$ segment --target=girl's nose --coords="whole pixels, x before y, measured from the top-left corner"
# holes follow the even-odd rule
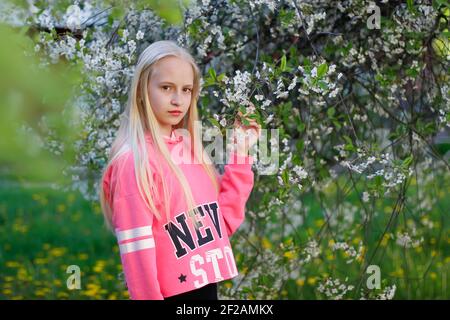
[[[179,99],[179,98],[178,94],[177,94],[173,96],[171,102],[171,103],[175,105],[179,105],[180,104]]]

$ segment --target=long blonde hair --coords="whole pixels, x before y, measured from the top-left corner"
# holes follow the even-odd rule
[[[198,119],[197,103],[200,90],[200,70],[189,52],[172,41],[163,40],[152,43],[139,56],[132,80],[127,103],[115,140],[112,145],[107,164],[104,169],[100,186],[99,195],[101,206],[107,227],[113,232],[113,213],[103,188],[103,183],[108,167],[121,155],[131,149],[134,159],[135,176],[140,195],[144,200],[148,208],[153,212],[157,219],[161,222],[162,216],[156,207],[151,191],[156,189],[153,173],[149,163],[148,152],[145,140],[148,133],[154,143],[156,152],[162,155],[180,183],[188,206],[187,211],[193,222],[194,226],[199,227],[194,217],[195,202],[189,185],[186,178],[181,170],[173,161],[160,131],[158,123],[150,103],[148,87],[154,64],[161,59],[168,56],[176,56],[190,63],[194,72],[194,80],[190,105],[187,115],[173,129],[186,129],[189,133],[191,141],[191,146],[198,146],[192,149],[194,156],[202,165],[214,185],[217,195],[219,190],[219,185],[217,180],[218,174],[211,160],[203,148],[198,127],[194,125]],[[159,174],[161,178],[164,198],[163,203],[168,223],[170,220],[170,203],[167,186],[159,164]]]

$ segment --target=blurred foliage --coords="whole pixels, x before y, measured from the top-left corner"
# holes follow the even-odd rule
[[[0,37],[5,44],[0,51],[0,67],[2,74],[0,81],[0,146],[0,160],[3,175],[13,174],[18,178],[51,180],[55,181],[61,177],[62,161],[43,148],[43,135],[49,133],[44,127],[51,128],[53,133],[68,143],[64,151],[64,159],[68,160],[73,156],[69,147],[76,127],[69,123],[77,114],[65,105],[71,93],[71,89],[79,80],[79,71],[75,68],[68,68],[62,64],[54,65],[50,69],[37,67],[39,63],[34,56],[26,56],[24,52],[31,52],[33,44],[29,37],[25,36],[26,28],[16,30],[1,24],[0,29]],[[44,115],[45,124],[41,121]]]

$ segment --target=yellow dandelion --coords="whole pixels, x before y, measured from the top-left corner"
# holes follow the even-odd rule
[[[292,251],[287,251],[284,253],[284,257],[285,257],[290,260],[295,259],[296,256],[295,251],[291,250]]]
[[[28,230],[29,229],[28,226],[27,226],[21,222],[17,222],[13,224],[13,231],[19,233],[26,233]]]
[[[302,277],[301,279],[297,279],[296,282],[297,285],[300,286],[304,286],[305,282],[305,281]]]
[[[398,269],[390,273],[391,276],[396,277],[403,277],[404,275],[404,270],[401,268]]]
[[[97,273],[101,273],[103,271],[106,264],[106,261],[104,260],[99,260],[97,261],[96,262],[96,263],[93,268],[93,271]]]
[[[73,193],[70,193],[67,197],[67,202],[72,203],[75,201],[76,197]]]
[[[51,256],[56,257],[60,257],[64,255],[66,253],[67,249],[63,247],[57,247],[52,249],[51,249],[49,253],[50,253]]]
[[[96,297],[101,289],[99,285],[91,283],[87,285],[87,290],[84,291],[83,294],[90,297]]]
[[[62,213],[66,211],[66,206],[63,204],[59,204],[56,209],[57,209],[58,214],[59,213]]]
[[[79,254],[78,255],[78,259],[81,260],[87,260],[89,256],[87,256],[89,255],[85,253],[81,253]]]
[[[37,289],[34,294],[36,295],[34,296],[40,297],[44,297],[46,295],[45,291],[44,291],[41,289]]]
[[[20,269],[19,267],[17,274],[17,278],[21,281],[29,281],[31,280],[31,276],[30,276],[25,268],[21,267]]]
[[[94,214],[101,214],[102,210],[101,212],[101,207],[97,204],[95,204],[93,208]]]
[[[60,287],[62,285],[62,281],[59,279],[54,279],[53,282],[54,285]]]
[[[3,289],[3,291],[2,291],[4,295],[11,295],[12,294],[12,290],[10,289]]]
[[[115,277],[111,276],[113,275],[107,274],[105,278],[106,278],[106,280],[110,281],[115,279]]]
[[[386,247],[388,243],[390,236],[387,234],[385,234],[382,239],[380,245],[384,247]]]
[[[325,219],[317,219],[319,220],[315,220],[315,222],[314,222],[316,226],[320,228],[321,227],[322,227],[325,221],[323,220]]]
[[[64,291],[61,291],[57,293],[57,297],[61,299],[68,298],[69,296],[69,294],[68,293]]]
[[[271,249],[272,247],[272,245],[270,241],[265,237],[262,240],[262,245],[264,249]]]
[[[317,282],[317,277],[308,277],[307,282],[308,284],[312,286],[313,285]]]
[[[36,258],[35,260],[34,258],[34,263],[38,265],[43,265],[48,263],[48,259],[44,258]]]
[[[16,268],[20,267],[20,264],[16,261],[7,261],[5,265],[6,265],[6,267],[12,268]]]
[[[392,213],[393,208],[391,206],[388,206],[384,207],[384,211],[387,215],[388,214]]]

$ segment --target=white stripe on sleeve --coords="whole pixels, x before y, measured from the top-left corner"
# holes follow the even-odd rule
[[[150,239],[145,239],[127,243],[119,245],[120,253],[123,254],[129,253],[141,250],[153,248],[155,245],[154,239],[152,238],[148,238]]]
[[[144,226],[142,227],[141,227],[130,229],[120,231],[116,231],[116,235],[118,240],[118,242],[144,236],[151,236],[152,234],[152,227],[150,226]]]

